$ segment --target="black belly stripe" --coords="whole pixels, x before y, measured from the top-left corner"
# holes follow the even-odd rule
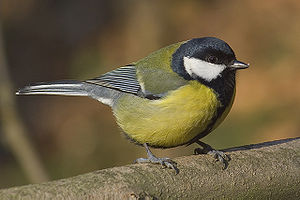
[[[217,79],[213,80],[210,82],[200,79],[198,81],[207,86],[213,89],[217,95],[218,100],[221,102],[221,106],[217,109],[216,115],[213,117],[212,121],[203,132],[200,133],[195,137],[187,143],[189,145],[195,142],[209,134],[211,131],[216,122],[222,115],[231,101],[233,97],[235,85],[235,71],[228,71],[230,70],[222,72],[222,76],[218,77]]]

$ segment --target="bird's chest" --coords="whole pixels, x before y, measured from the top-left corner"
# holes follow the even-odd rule
[[[217,110],[220,105],[216,95],[213,90],[203,85],[196,81],[192,81],[189,85],[184,86],[172,92],[164,98],[152,101],[131,96],[125,96],[121,99],[118,107],[115,111],[115,115],[120,126],[131,138],[139,143],[147,143],[152,146],[165,147],[170,147],[185,144],[201,132],[205,130],[210,123],[212,119],[216,114]]]

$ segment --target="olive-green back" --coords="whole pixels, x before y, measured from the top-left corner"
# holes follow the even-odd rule
[[[161,49],[140,60],[134,64],[136,67],[138,80],[142,88],[147,92],[154,94],[163,94],[171,90],[174,90],[186,84],[187,81],[174,72],[171,67],[172,57],[173,53],[178,49],[180,45],[185,42],[180,42],[175,44],[174,44]]]

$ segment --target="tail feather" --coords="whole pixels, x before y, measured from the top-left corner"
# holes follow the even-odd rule
[[[37,83],[33,85],[27,86],[23,88],[18,90],[15,95],[54,95],[75,96],[88,96],[88,92],[84,86],[84,83],[77,81],[67,80],[69,81],[61,81],[45,83]]]
[[[63,80],[65,81],[60,81],[44,83],[39,83],[22,88],[17,91],[15,95],[52,95],[75,96],[88,96],[110,106],[113,106],[115,102],[122,94],[120,91],[115,90],[94,84],[90,83],[72,80]]]

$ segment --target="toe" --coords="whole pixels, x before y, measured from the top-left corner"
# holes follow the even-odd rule
[[[194,151],[194,155],[196,155],[203,154],[203,153],[202,149],[198,148],[195,148]]]
[[[221,151],[212,150],[207,153],[211,155],[217,160],[215,161],[220,161],[223,165],[223,169],[226,169],[228,166],[228,161],[230,161],[230,157],[225,154],[225,153]]]
[[[169,162],[164,162],[164,165],[168,168],[175,170],[175,174],[178,174],[179,173],[179,169],[177,167],[177,163],[176,163],[173,161]]]
[[[134,163],[145,163],[150,162],[149,159],[145,158],[139,158],[135,160]]]
[[[169,158],[158,158],[154,156],[152,156],[148,158],[139,158],[134,161],[134,163],[149,163],[160,164],[161,166],[175,170],[176,175],[177,174],[179,173],[179,169],[177,167],[177,163],[172,160]]]

